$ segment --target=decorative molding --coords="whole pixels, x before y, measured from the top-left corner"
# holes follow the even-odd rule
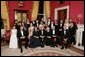
[[[21,7],[22,7],[24,2],[23,1],[19,1],[19,2],[18,6]]]
[[[55,13],[54,17],[56,21],[58,18],[58,14],[57,16],[58,10],[68,9],[67,10],[67,19],[69,19],[69,6],[63,6],[65,7],[60,7],[55,9],[54,13]]]

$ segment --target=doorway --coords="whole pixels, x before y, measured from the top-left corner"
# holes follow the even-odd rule
[[[64,20],[68,18],[66,17],[67,15],[67,9],[62,9],[64,10],[58,10],[57,16],[58,14],[58,20],[56,21],[60,22],[60,20],[66,21]]]
[[[60,24],[60,20],[63,20],[64,21],[65,19],[69,19],[69,6],[65,6],[65,7],[56,8],[55,11],[55,17],[54,15],[55,20],[57,20]]]

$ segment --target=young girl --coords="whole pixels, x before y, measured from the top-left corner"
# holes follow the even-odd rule
[[[13,26],[13,29],[11,31],[11,35],[10,39],[9,48],[18,48],[18,44],[17,40],[18,42],[17,37],[17,30],[15,26]]]

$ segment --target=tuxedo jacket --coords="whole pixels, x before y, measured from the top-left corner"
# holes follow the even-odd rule
[[[57,24],[55,24],[55,30],[58,31],[59,31],[59,25]]]
[[[45,36],[45,32],[47,32],[45,30],[39,30],[39,35],[41,36]],[[43,31],[43,35],[42,32]]]
[[[50,24],[49,28],[50,26],[50,30],[52,28],[51,25],[53,24]],[[55,24],[52,25],[55,27]]]
[[[47,21],[47,24],[50,28],[51,30],[51,21],[48,22],[50,22],[49,26]]]
[[[55,30],[57,35],[59,35],[59,25],[57,24],[55,24]]]
[[[19,31],[20,29],[20,25],[17,24],[15,25],[17,30]]]
[[[17,32],[17,36],[20,40],[20,37],[25,36],[26,38],[26,33],[24,29],[23,32],[23,36],[20,30],[18,31]]]
[[[51,31],[46,31],[45,36],[51,36]]]
[[[33,26],[37,25],[36,24],[35,21],[32,22]]]
[[[23,28],[24,28],[23,30],[25,33],[27,38],[28,34],[28,30],[30,25],[28,24],[26,25],[24,25]]]
[[[54,32],[54,34],[53,34],[53,30],[51,28],[51,35],[56,35],[57,35],[56,33],[56,29]]]
[[[65,38],[69,38],[69,30],[68,29],[64,30],[64,28],[61,33],[64,39]]]
[[[36,28],[38,23],[38,25],[39,27],[39,21],[37,24],[36,22],[35,24]]]

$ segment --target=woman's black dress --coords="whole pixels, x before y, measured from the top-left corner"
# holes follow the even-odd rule
[[[34,48],[40,46],[39,37],[39,31],[33,31],[33,35],[31,39],[30,40],[30,48]]]

